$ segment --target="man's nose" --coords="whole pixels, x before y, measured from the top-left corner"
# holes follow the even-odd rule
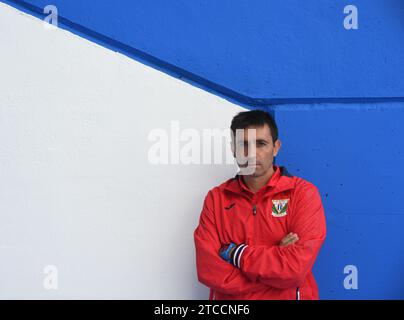
[[[255,146],[249,146],[247,150],[247,153],[249,157],[256,157],[256,155],[257,151]]]

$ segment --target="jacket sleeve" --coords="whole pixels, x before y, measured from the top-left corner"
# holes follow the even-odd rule
[[[249,245],[244,251],[241,258],[240,267],[244,274],[251,280],[257,280],[270,286],[283,289],[300,286],[307,274],[312,268],[321,246],[326,236],[326,226],[325,217],[320,195],[317,189],[313,184],[306,182],[296,194],[296,201],[289,231],[297,234],[299,239],[295,244],[284,247],[280,246]]]
[[[219,292],[232,295],[256,291],[265,289],[268,287],[257,279],[251,281],[237,268],[222,259],[219,254],[219,250],[222,245],[220,241],[212,209],[213,205],[213,198],[210,190],[205,198],[202,211],[200,217],[199,224],[194,232],[194,237],[196,252],[196,263],[198,280],[210,288]]]

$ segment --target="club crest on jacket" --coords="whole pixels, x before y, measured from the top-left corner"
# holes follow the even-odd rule
[[[284,199],[280,200],[272,200],[273,205],[272,208],[272,216],[277,217],[282,217],[287,215],[287,210],[289,199]]]

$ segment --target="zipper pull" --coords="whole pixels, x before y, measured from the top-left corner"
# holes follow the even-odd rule
[[[253,215],[256,215],[256,204],[254,204],[253,207]]]

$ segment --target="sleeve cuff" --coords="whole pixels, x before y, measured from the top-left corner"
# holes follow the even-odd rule
[[[239,244],[234,250],[230,261],[235,267],[240,268],[241,262],[241,258],[244,252],[244,250],[249,246],[245,244]]]

